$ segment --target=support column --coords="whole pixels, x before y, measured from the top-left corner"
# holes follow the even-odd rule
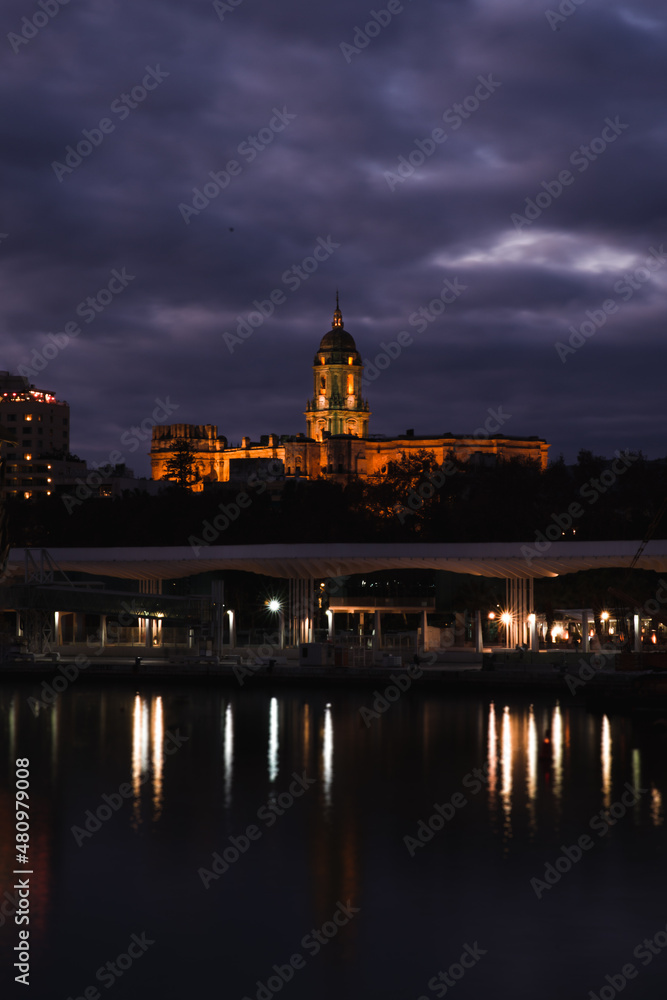
[[[426,609],[423,609],[421,614],[422,622],[421,628],[422,632],[422,651],[425,652],[428,650],[428,634],[427,611]]]
[[[587,610],[582,610],[582,652],[586,653],[590,652],[589,624],[589,620]]]
[[[212,581],[211,593],[213,620],[213,653],[217,655],[221,655],[223,650],[224,640],[224,581],[218,580]]]
[[[633,652],[641,652],[641,633],[640,614],[635,613],[633,617],[633,627],[634,637]]]
[[[375,610],[374,615],[374,626],[373,649],[374,651],[379,652],[382,644],[381,623],[381,614],[380,610]]]
[[[99,644],[102,649],[107,645],[107,616],[103,614],[100,615],[99,634]],[[57,645],[60,645],[60,625],[58,621],[56,636],[56,641]]]
[[[73,618],[74,616],[73,640],[75,643],[80,642],[85,642],[86,637],[85,634],[85,614],[79,612],[75,612]]]
[[[148,618],[145,618],[145,648],[152,648],[152,619]]]
[[[455,632],[454,630],[455,640],[454,645],[457,646],[465,647],[466,643],[466,611],[462,612],[455,612]]]
[[[236,631],[235,612],[230,609],[227,613],[229,621],[229,640],[230,648],[232,649],[236,648]]]
[[[482,618],[480,610],[475,610],[475,651],[478,653],[483,653]]]
[[[334,618],[335,612],[331,609],[326,610],[327,624],[327,636],[328,640],[333,642],[334,638]]]
[[[532,652],[539,652],[539,645],[537,629],[536,616],[534,612],[531,612],[528,617],[529,629],[529,647]]]

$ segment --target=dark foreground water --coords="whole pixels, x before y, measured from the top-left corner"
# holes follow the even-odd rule
[[[2,751],[0,875],[2,995],[44,998],[206,998],[268,1000],[278,994],[286,1000],[415,1000],[434,997],[569,1000],[575,998],[654,1000],[663,996],[667,972],[667,910],[664,803],[667,792],[667,739],[659,729],[549,698],[452,696],[410,691],[377,718],[361,717],[374,700],[371,689],[321,692],[313,689],[223,688],[85,686],[81,680],[35,718],[26,700],[40,685],[6,685],[0,693]],[[14,922],[14,837],[14,760],[30,758],[30,931],[30,987],[15,985],[12,953],[20,929]],[[546,759],[540,755],[546,729],[552,738]]]

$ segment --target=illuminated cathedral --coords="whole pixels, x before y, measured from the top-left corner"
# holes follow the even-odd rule
[[[546,468],[549,445],[542,439],[509,437],[486,430],[465,436],[447,434],[420,438],[410,430],[401,436],[391,438],[381,435],[369,435],[370,406],[362,396],[363,363],[353,337],[345,328],[337,296],[331,329],[322,338],[313,361],[313,395],[306,403],[306,432],[293,435],[264,435],[257,443],[245,436],[240,445],[229,446],[226,437],[218,435],[217,425],[170,424],[154,426],[151,447],[151,470],[153,480],[165,479],[166,465],[179,443],[185,441],[190,445],[199,481],[192,489],[203,490],[205,482],[223,482],[245,478],[273,459],[272,469],[280,468],[287,478],[315,479],[321,477],[345,481],[357,477],[379,477],[386,473],[389,463],[423,450],[431,452],[440,466],[451,456],[461,460],[492,464],[502,459],[519,458],[538,461],[542,469]]]

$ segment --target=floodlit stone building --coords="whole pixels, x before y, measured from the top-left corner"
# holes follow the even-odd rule
[[[490,413],[485,425],[469,436],[447,434],[420,437],[410,430],[394,438],[369,434],[370,405],[362,396],[364,366],[352,335],[345,328],[337,299],[331,330],[322,338],[313,362],[313,394],[306,404],[306,434],[262,436],[257,443],[244,436],[240,446],[229,446],[226,438],[218,434],[216,425],[171,424],[154,426],[152,434],[151,453],[152,479],[166,479],[166,465],[179,441],[190,443],[201,480],[193,489],[202,490],[204,482],[226,482],[236,477],[233,462],[254,459],[259,467],[270,460],[282,463],[286,477],[312,478],[325,477],[343,481],[355,477],[383,476],[390,462],[423,450],[432,452],[439,465],[452,455],[461,460],[492,464],[501,459],[519,458],[538,461],[545,469],[549,445],[538,437],[518,438],[501,435],[503,416]]]

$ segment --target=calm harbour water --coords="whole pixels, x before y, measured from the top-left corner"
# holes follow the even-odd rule
[[[320,1000],[417,1000],[421,997],[501,998],[610,1000],[628,962],[637,970],[620,992],[629,1000],[661,998],[667,976],[667,895],[665,885],[667,738],[659,728],[548,697],[458,695],[411,690],[366,726],[359,709],[373,706],[373,689],[193,687],[166,684],[140,688],[81,680],[35,717],[26,701],[41,685],[6,683],[0,695],[2,749],[0,893],[13,893],[14,759],[31,758],[31,987],[16,987],[16,995],[63,1000],[86,996],[187,998]],[[0,927],[3,995],[14,995],[11,951],[19,931],[8,914]],[[562,851],[582,838],[581,859],[569,864]],[[559,860],[552,884],[546,889],[545,866]],[[546,730],[552,737],[547,759],[540,755]],[[640,943],[657,938],[653,954]],[[599,815],[610,808],[612,826]]]

